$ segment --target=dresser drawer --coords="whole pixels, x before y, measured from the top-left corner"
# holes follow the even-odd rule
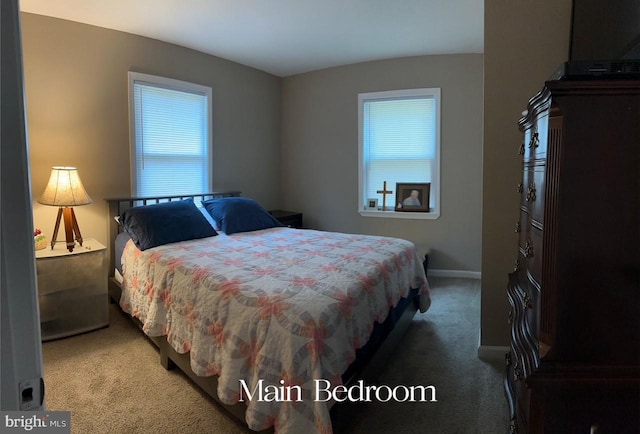
[[[548,119],[549,120],[548,112],[538,118],[537,122],[525,130],[523,136],[523,156],[525,162],[531,162],[535,160],[546,160],[547,154]]]
[[[542,282],[543,236],[543,231],[530,224],[527,226],[527,230],[525,244],[520,246],[520,251],[526,262],[526,271],[528,281],[539,290],[540,290]]]
[[[545,165],[541,163],[530,166],[525,166],[523,173],[521,199],[521,206],[529,210],[534,225],[542,229],[544,217],[544,209]]]
[[[507,293],[511,309],[510,313],[511,331],[511,346],[512,360],[514,367],[514,380],[526,378],[537,367],[539,362],[536,324],[537,320],[535,308],[537,307],[539,298],[536,292],[530,288],[526,281],[520,283],[516,278],[517,274],[512,274],[513,278],[509,284]]]
[[[97,329],[108,325],[108,297],[104,289],[104,285],[87,286],[83,285],[76,287],[70,287],[63,291],[39,295],[41,330],[43,340],[55,339]]]
[[[520,220],[516,227],[519,231],[519,235],[518,262],[517,261],[520,282],[531,281],[539,291],[541,286],[542,280],[543,236],[543,232],[525,209],[521,208],[520,216]]]
[[[518,317],[512,326],[519,329],[517,333],[518,346],[518,351],[522,356],[522,365],[526,376],[538,366],[539,360],[538,344],[539,338],[539,324],[540,302],[541,300],[539,287],[531,282],[531,276],[526,271],[526,277],[521,278],[509,295],[510,300],[512,299],[514,316]],[[521,269],[526,270],[525,265]],[[512,331],[512,339],[514,334]]]
[[[531,273],[530,260],[535,253],[534,247],[531,238],[531,232],[533,227],[531,226],[529,216],[524,212],[524,221],[521,233],[520,234],[518,248],[518,258],[517,263],[518,269],[517,271],[519,282],[527,282]]]
[[[525,244],[528,232],[528,227],[530,223],[529,215],[528,210],[526,207],[521,206],[519,219],[516,224],[514,231],[518,234],[519,242],[520,247]]]
[[[525,381],[525,377],[520,374],[521,368],[518,363],[512,351],[511,356],[511,363],[506,372],[505,385],[506,393],[511,393],[514,400],[513,404],[510,403],[511,420],[513,425],[517,425],[519,429],[527,425],[530,399],[530,392]],[[511,397],[507,395],[508,400]]]
[[[55,293],[68,290],[72,288],[84,288],[88,293],[103,292],[106,284],[103,271],[106,265],[106,252],[97,249],[95,252],[69,255],[62,257],[46,257],[38,258],[36,265],[38,284],[38,292],[40,296],[48,296]],[[75,250],[82,252],[80,246]]]

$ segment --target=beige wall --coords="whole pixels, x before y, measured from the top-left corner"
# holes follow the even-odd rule
[[[425,56],[377,61],[327,69],[285,78],[283,88],[282,186],[286,208],[304,212],[305,225],[324,230],[397,236],[416,242],[421,254],[431,251],[431,268],[480,271],[482,104],[482,54],[462,55]],[[442,93],[441,116],[442,120],[441,217],[436,220],[405,220],[361,217],[358,213],[358,114],[357,93],[424,87],[440,87]]]
[[[213,184],[215,190],[236,189],[270,207],[280,207],[280,153],[281,79],[258,70],[178,46],[130,34],[33,14],[22,14],[24,64],[33,196],[37,199],[43,191],[53,165],[77,166],[84,185],[95,203],[75,209],[83,236],[106,243],[107,229],[105,198],[130,194],[129,148],[127,71],[131,70],[193,82],[213,87],[213,129],[214,163]],[[34,202],[34,223],[48,235],[52,235],[57,209]],[[63,229],[57,239],[64,239]]]
[[[571,0],[543,0],[532,2],[505,0],[485,0],[484,108],[483,182],[482,249],[481,346],[497,346],[508,345],[509,338],[506,320],[509,307],[506,295],[507,273],[512,270],[517,254],[517,237],[514,230],[518,217],[518,195],[515,190],[521,175],[521,160],[517,154],[521,139],[517,124],[529,98],[542,88],[545,81],[560,64],[567,60],[568,52]]]

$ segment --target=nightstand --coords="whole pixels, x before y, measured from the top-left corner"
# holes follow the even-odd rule
[[[76,245],[72,253],[68,251],[64,243],[57,243],[53,249],[49,247],[36,251],[36,263],[42,340],[44,341],[73,335],[108,326],[107,263],[107,251],[105,246],[92,239],[85,239],[82,246]]]
[[[291,211],[277,210],[270,210],[269,213],[278,220],[282,224],[289,227],[301,229],[303,226],[302,213],[295,212]]]

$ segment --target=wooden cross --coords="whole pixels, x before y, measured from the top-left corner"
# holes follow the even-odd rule
[[[385,211],[386,209],[386,196],[387,194],[391,194],[394,192],[387,190],[387,181],[384,181],[383,184],[383,189],[381,190],[377,190],[378,195],[379,194],[382,194],[383,198],[382,205],[382,210]]]

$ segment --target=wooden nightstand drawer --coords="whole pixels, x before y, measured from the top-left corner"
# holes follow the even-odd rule
[[[107,265],[106,248],[95,240],[89,239],[83,242],[83,246],[76,246],[73,252],[68,252],[63,243],[57,244],[52,251],[49,247],[36,251],[36,264],[42,340],[44,341],[68,336],[108,326]]]
[[[295,212],[291,211],[277,210],[270,210],[269,213],[275,217],[279,222],[286,226],[299,229],[303,227],[303,217],[302,213]]]

